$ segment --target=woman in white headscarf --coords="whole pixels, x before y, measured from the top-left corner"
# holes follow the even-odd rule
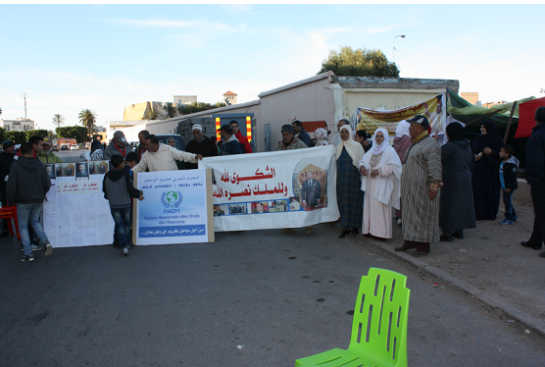
[[[411,124],[405,120],[403,120],[398,123],[393,143],[393,146],[399,157],[402,164],[404,164],[405,160],[405,156],[406,152],[412,143],[409,130]],[[401,225],[402,216],[401,207],[397,211],[396,209],[395,213],[398,225]]]
[[[402,167],[400,159],[394,148],[389,145],[388,134],[387,129],[380,128],[375,131],[373,138],[373,148],[367,152],[358,164],[362,178],[361,190],[366,191],[366,200],[364,201],[363,214],[362,234],[384,239],[392,238],[392,219],[391,208],[399,209],[400,205],[401,187],[400,182]]]
[[[361,227],[363,211],[363,193],[360,188],[361,184],[360,174],[358,170],[358,164],[364,154],[364,150],[360,143],[356,142],[353,137],[353,132],[349,125],[343,125],[339,132],[341,142],[336,146],[337,174],[336,188],[337,194],[337,202],[341,218],[342,232],[339,238],[345,238],[351,231],[355,236]]]

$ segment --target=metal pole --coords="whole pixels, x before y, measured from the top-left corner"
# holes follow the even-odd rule
[[[513,105],[508,123],[505,133],[504,138],[504,144],[506,144],[508,136],[514,113],[517,105],[517,101],[516,100],[513,104]]]

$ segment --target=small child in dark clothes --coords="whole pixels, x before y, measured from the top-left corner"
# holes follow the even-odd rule
[[[515,190],[518,189],[517,174],[517,170],[520,163],[517,158],[513,156],[514,152],[514,147],[510,145],[504,145],[501,149],[500,154],[499,154],[502,159],[499,169],[500,182],[503,193],[503,199],[505,207],[505,219],[499,223],[502,224],[511,225],[518,220],[518,218],[512,202],[512,197]]]
[[[103,185],[103,190],[105,198],[109,201],[112,216],[115,222],[115,228],[119,243],[122,248],[122,256],[128,256],[130,241],[130,228],[132,223],[131,206],[132,202],[131,198],[136,198],[143,200],[143,192],[133,187],[129,174],[124,169],[124,157],[120,155],[114,155],[111,159],[111,163],[114,169],[105,174]]]
[[[133,174],[132,167],[133,169],[136,164],[136,162],[137,154],[134,152],[128,152],[125,158],[125,163],[126,163],[124,168],[129,174],[131,178],[131,182],[133,182]]]

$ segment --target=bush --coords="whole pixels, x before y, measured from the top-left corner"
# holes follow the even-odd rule
[[[55,129],[58,138],[72,138],[76,139],[77,143],[89,142],[92,139],[88,135],[88,128],[81,126],[70,126],[66,127],[58,127]]]

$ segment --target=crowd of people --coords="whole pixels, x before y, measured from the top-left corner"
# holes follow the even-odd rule
[[[337,131],[328,142],[326,129],[317,129],[315,146],[334,145],[336,150],[337,171],[336,192],[342,230],[340,238],[360,233],[381,240],[392,239],[394,217],[402,227],[403,245],[395,248],[396,252],[414,249],[413,256],[424,256],[430,253],[430,243],[464,238],[464,229],[476,228],[477,220],[496,220],[502,194],[505,207],[505,217],[499,224],[511,225],[518,220],[512,199],[516,189],[519,163],[512,146],[505,145],[491,121],[481,122],[481,133],[471,144],[465,139],[465,127],[456,121],[446,127],[448,142],[441,146],[430,134],[430,121],[424,116],[418,115],[398,124],[391,146],[389,132],[382,128],[376,129],[370,141],[367,133],[362,130],[354,132],[346,119],[338,121]],[[116,131],[106,148],[95,136],[91,145],[91,160],[110,160],[110,171],[104,176],[103,191],[109,201],[115,225],[114,245],[122,248],[122,255],[127,256],[130,243],[131,198],[143,199],[143,193],[134,188],[132,181],[135,173],[198,168],[198,161],[206,157],[253,153],[250,143],[241,133],[235,120],[219,129],[222,140],[219,144],[204,135],[202,125],[192,125],[193,138],[183,151],[177,149],[174,139],[165,144],[145,129],[138,134],[139,143],[134,152],[121,131]],[[21,146],[15,155],[15,144],[9,140],[3,142],[3,151],[0,155],[0,193],[3,206],[17,205],[23,255],[21,261],[33,261],[32,251],[43,249],[46,255],[52,254],[52,247],[45,234],[40,219],[53,174],[44,165],[63,161],[51,151],[51,139],[34,136]],[[539,107],[535,113],[536,125],[527,144],[525,175],[530,185],[535,214],[534,228],[529,240],[521,243],[526,247],[541,250],[545,236],[545,107]],[[281,127],[282,137],[274,151],[310,148],[312,141],[299,120]],[[314,200],[310,193],[317,190],[311,178],[302,189],[302,204]],[[85,176],[89,174],[84,165],[78,165],[78,174]],[[4,220],[1,236],[7,236],[7,224]],[[312,225],[304,233],[312,234]],[[288,233],[295,230],[288,228],[281,233]]]

